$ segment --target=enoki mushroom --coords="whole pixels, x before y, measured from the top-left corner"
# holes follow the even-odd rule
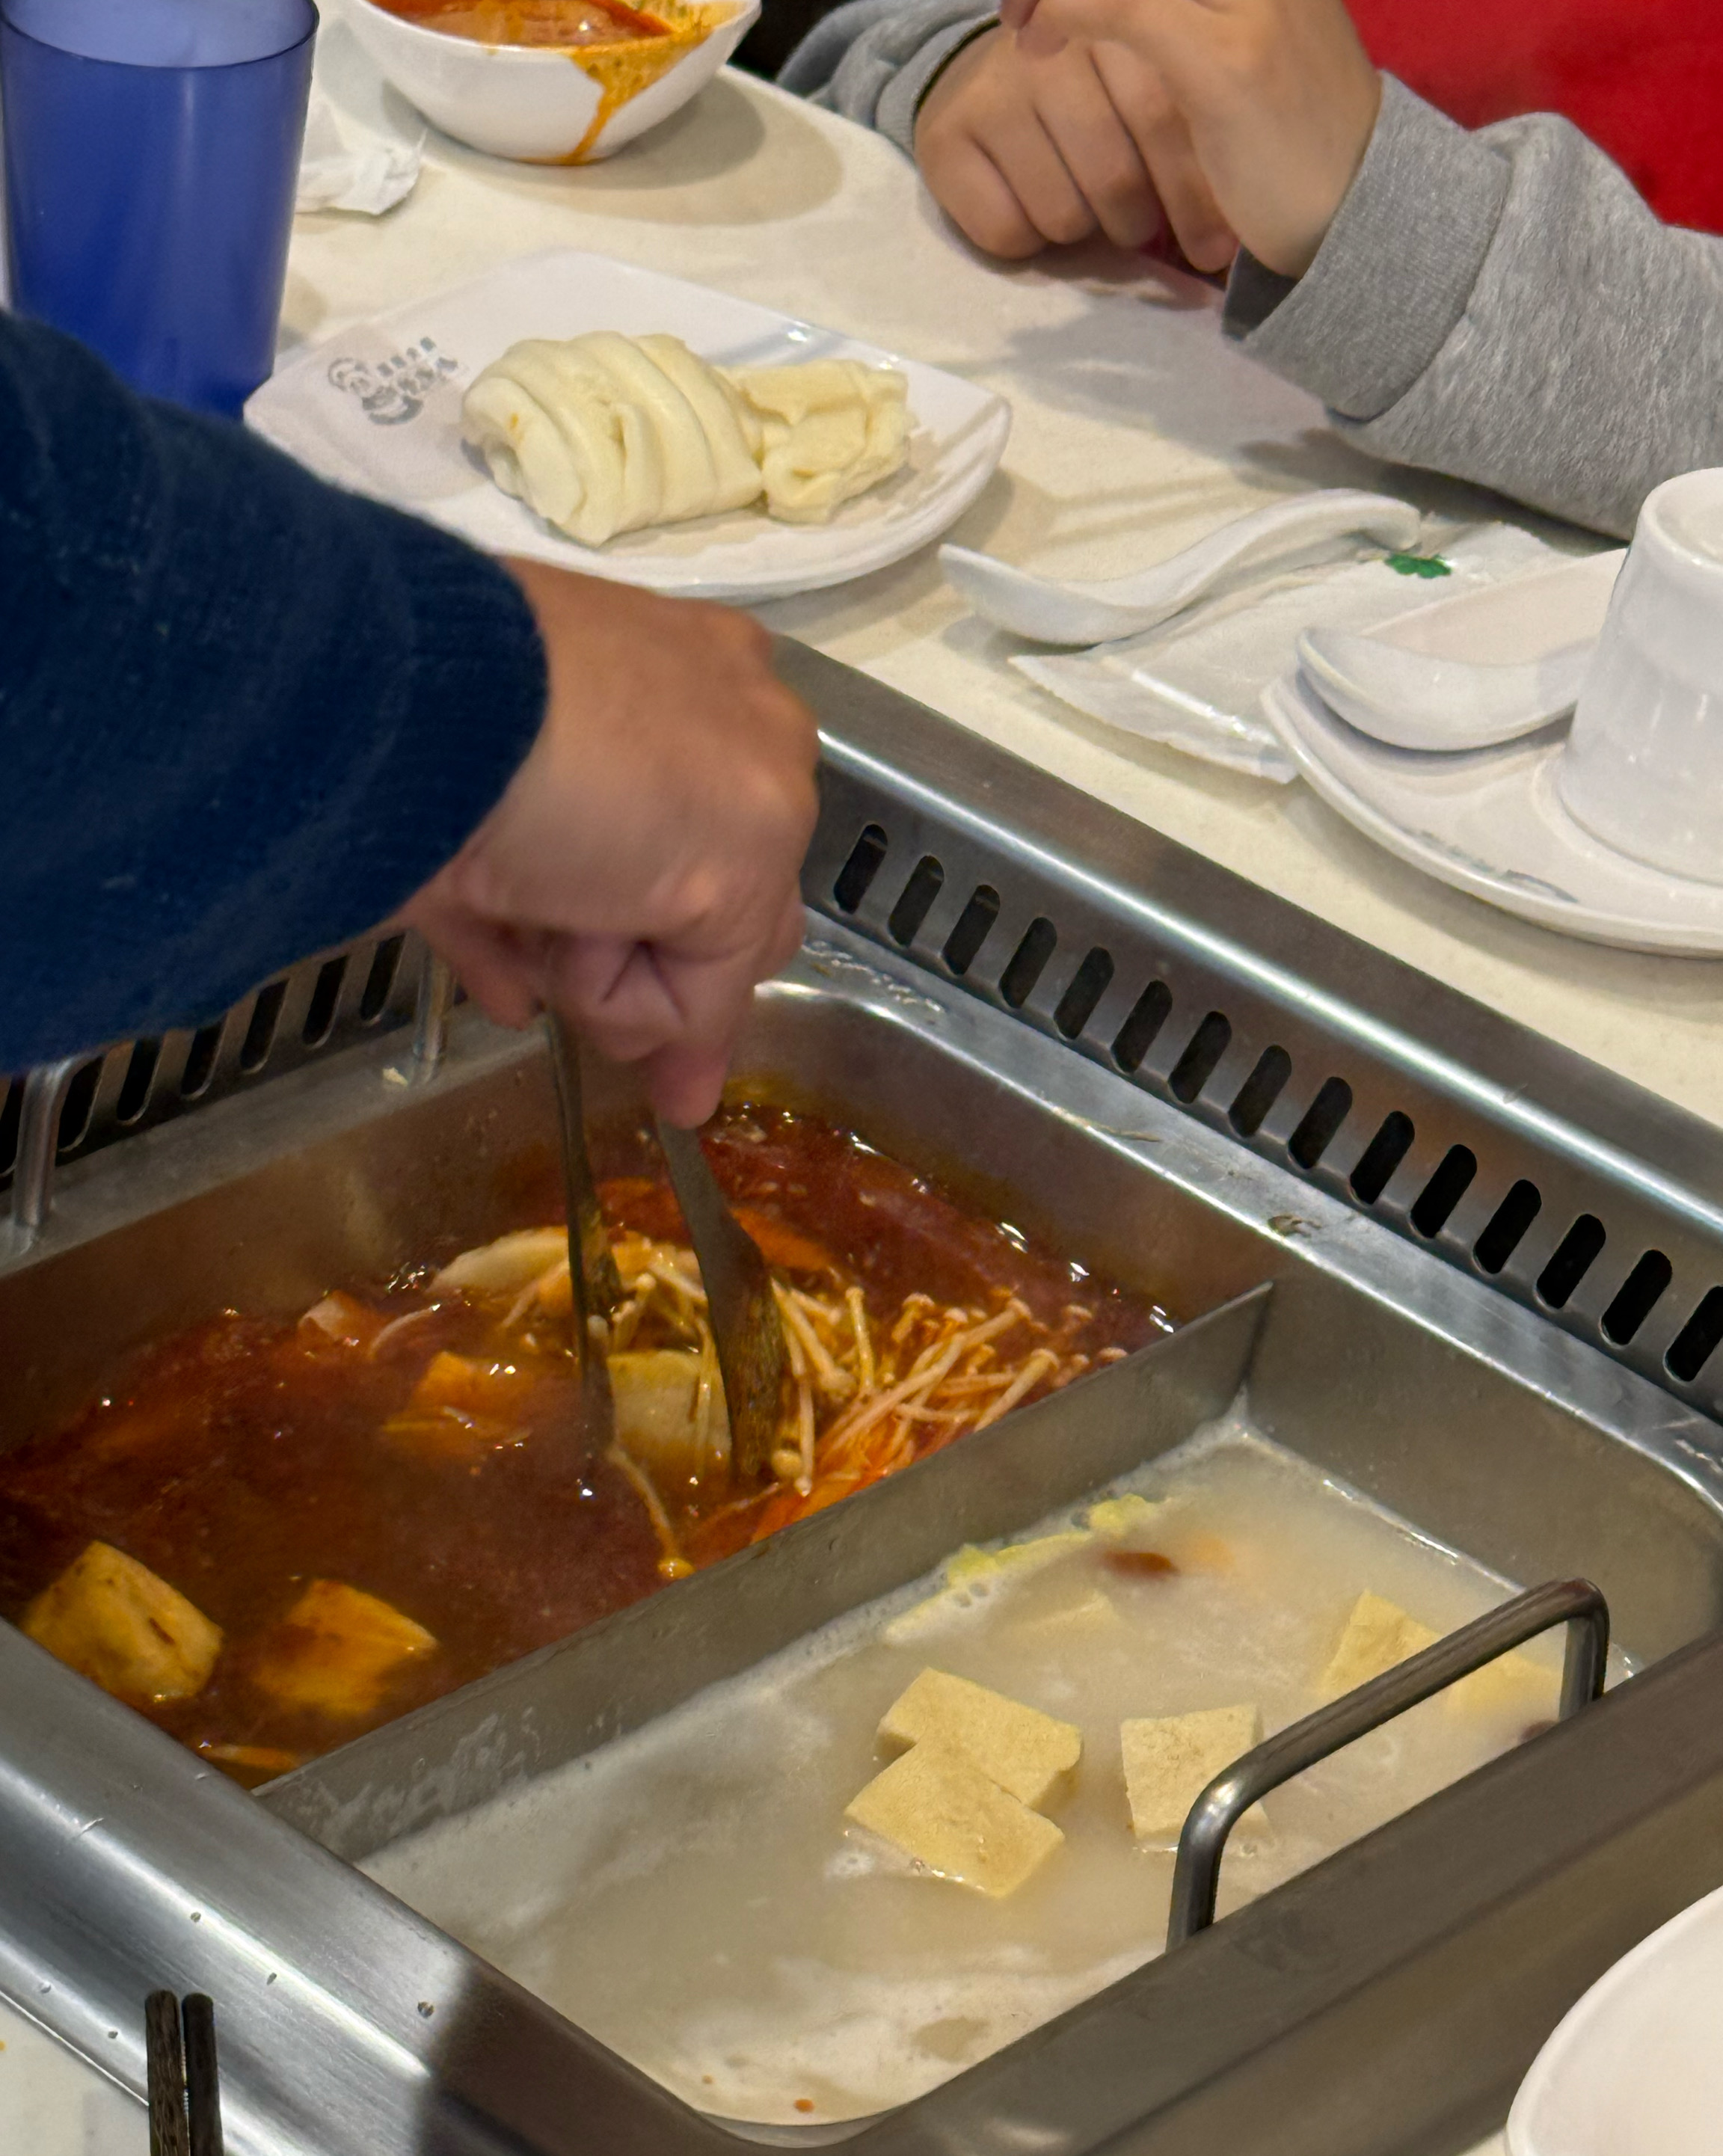
[[[940,1301],[923,1291],[910,1292],[893,1312],[871,1312],[863,1287],[833,1271],[818,1289],[775,1278],[789,1365],[782,1427],[771,1457],[772,1484],[710,1504],[727,1460],[720,1376],[697,1264],[691,1250],[629,1232],[613,1236],[613,1253],[627,1298],[610,1322],[610,1352],[677,1348],[699,1353],[693,1451],[712,1471],[696,1474],[686,1492],[662,1488],[645,1463],[618,1449],[617,1462],[640,1494],[664,1549],[664,1570],[676,1573],[820,1510],[976,1430],[986,1428],[1027,1399],[1061,1388],[1090,1367],[1091,1358],[1075,1347],[1095,1313],[1073,1302],[1049,1325],[1003,1289],[983,1307]],[[513,1291],[500,1327],[540,1353],[556,1353],[572,1300],[566,1258]],[[1104,1348],[1096,1359],[1112,1359],[1120,1351]]]

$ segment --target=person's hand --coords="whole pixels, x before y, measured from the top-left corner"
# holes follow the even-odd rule
[[[1170,228],[1191,265],[1204,270],[1226,267],[1237,247],[1197,167],[1184,123],[1151,64],[1124,44],[1076,42],[1031,52],[1008,29],[987,31],[963,48],[940,74],[921,104],[914,131],[916,163],[935,199],[972,243],[991,254],[1013,260],[1100,232],[1122,247],[1139,249]]]
[[[1158,73],[1187,126],[1196,159],[1223,216],[1245,247],[1269,270],[1295,278],[1308,270],[1366,154],[1380,108],[1381,84],[1341,0],[1004,0],[1003,13],[1025,51],[1052,57],[1074,43],[1120,42]]]
[[[510,562],[535,612],[548,657],[549,695],[541,733],[502,798],[456,858],[410,901],[400,918],[427,936],[493,1019],[519,1026],[551,1004],[613,1060],[642,1064],[655,1108],[674,1123],[696,1124],[712,1111],[755,985],[787,962],[803,934],[797,875],[815,819],[816,729],[808,711],[772,672],[767,633],[744,614],[520,561]]]

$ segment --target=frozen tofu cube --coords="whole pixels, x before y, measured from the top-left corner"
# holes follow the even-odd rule
[[[1558,1710],[1561,1680],[1556,1669],[1543,1666],[1518,1653],[1504,1656],[1449,1688],[1442,1697],[1449,1711],[1504,1722],[1534,1724],[1554,1718]]]
[[[260,1643],[249,1672],[255,1685],[283,1707],[351,1719],[373,1712],[402,1665],[434,1651],[438,1643],[432,1634],[379,1599],[339,1582],[314,1579]]]
[[[53,1655],[118,1697],[139,1706],[192,1697],[205,1686],[223,1645],[223,1631],[179,1593],[145,1566],[105,1543],[93,1540],[63,1574],[31,1603],[21,1623],[23,1632]]]
[[[1120,1723],[1122,1760],[1133,1830],[1138,1840],[1170,1845],[1176,1843],[1192,1804],[1210,1781],[1262,1740],[1260,1709],[1250,1703],[1165,1717],[1129,1719]],[[1252,1806],[1240,1824],[1260,1827],[1266,1823],[1260,1806]]]
[[[1319,1689],[1323,1699],[1333,1699],[1378,1676],[1435,1643],[1440,1635],[1384,1598],[1366,1590],[1353,1606],[1340,1640],[1320,1679]]]
[[[1059,1829],[1005,1790],[963,1754],[940,1743],[919,1743],[871,1780],[848,1806],[845,1816],[885,1839],[932,1871],[999,1899],[1018,1890],[1064,1839]]]
[[[879,1738],[885,1745],[900,1748],[932,1742],[957,1751],[1018,1802],[1038,1809],[1060,1790],[1076,1768],[1081,1753],[1081,1737],[1077,1728],[969,1681],[931,1668],[924,1670],[888,1711],[879,1726]]]

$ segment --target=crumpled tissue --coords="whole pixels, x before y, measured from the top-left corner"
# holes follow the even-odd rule
[[[420,176],[426,128],[415,110],[383,80],[339,16],[326,9],[318,44],[295,203],[297,212],[334,210],[379,216],[411,194]]]

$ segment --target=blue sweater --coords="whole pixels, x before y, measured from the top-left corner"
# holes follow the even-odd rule
[[[0,315],[0,1074],[111,1040],[206,1020],[279,968],[380,922],[455,851],[505,788],[536,735],[546,695],[544,654],[520,588],[496,564],[427,525],[326,486],[238,428],[137,397],[76,341]]]

